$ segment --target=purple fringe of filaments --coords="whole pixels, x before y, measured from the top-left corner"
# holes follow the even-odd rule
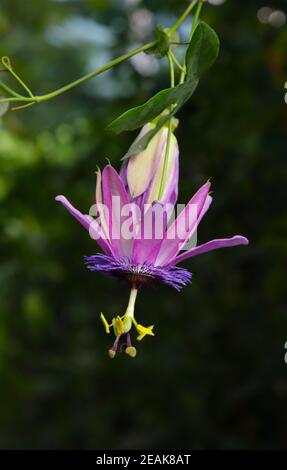
[[[141,264],[135,263],[128,257],[116,257],[103,254],[98,254],[90,256],[85,256],[84,259],[88,269],[92,271],[97,271],[104,272],[118,276],[123,275],[123,277],[129,275],[138,276],[140,278],[149,278],[155,281],[164,283],[174,288],[179,291],[191,281],[192,275],[188,270],[173,265],[159,266],[155,266],[147,262]]]

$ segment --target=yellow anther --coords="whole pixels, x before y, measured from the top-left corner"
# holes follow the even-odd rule
[[[118,336],[124,333],[124,325],[122,320],[120,316],[115,317],[117,318],[113,318],[112,323],[112,325],[114,329],[115,336]]]
[[[104,326],[106,333],[109,334],[110,332],[110,327],[106,319],[103,314],[104,313],[101,313],[100,318]]]
[[[118,332],[119,335],[124,333],[124,326],[123,322],[120,317],[121,316],[117,316],[116,321]]]
[[[137,338],[138,341],[142,340],[146,335],[154,336],[153,330],[154,326],[154,325],[148,327],[144,327],[143,325],[137,323],[136,326],[137,332],[138,330],[139,335]]]

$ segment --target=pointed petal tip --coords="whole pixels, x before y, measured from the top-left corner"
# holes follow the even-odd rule
[[[207,189],[209,195],[209,191],[211,187],[211,181],[209,180],[207,180],[199,189],[198,191],[201,191]]]
[[[109,177],[116,174],[117,178],[119,176],[116,170],[111,164],[110,162],[106,165],[105,165],[103,169],[101,175],[103,179],[104,177],[104,175]]]

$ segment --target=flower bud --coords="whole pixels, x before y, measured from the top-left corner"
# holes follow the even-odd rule
[[[134,198],[144,195],[144,202],[150,204],[154,201],[158,200],[164,203],[175,203],[177,197],[178,181],[178,160],[179,154],[177,140],[172,132],[168,155],[166,156],[166,149],[168,137],[168,128],[164,126],[157,133],[150,141],[146,149],[139,153],[130,157],[126,165],[126,178],[127,184],[131,197]],[[148,123],[143,128],[138,136],[137,140],[144,136],[148,132],[156,126],[152,123]],[[165,156],[167,158],[165,175],[165,179],[162,183]],[[159,194],[163,183],[163,192],[159,200]]]

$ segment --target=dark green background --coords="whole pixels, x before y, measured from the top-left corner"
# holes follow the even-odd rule
[[[286,447],[287,366],[284,361],[284,345],[287,340],[286,281],[286,148],[287,106],[284,102],[286,71],[287,29],[263,25],[257,20],[257,11],[266,1],[228,1],[220,7],[205,6],[202,17],[218,32],[222,45],[220,56],[216,64],[201,82],[195,95],[180,113],[180,126],[177,132],[181,153],[180,202],[186,202],[202,183],[212,176],[214,202],[199,231],[199,243],[221,236],[247,235],[251,245],[204,255],[184,263],[194,274],[193,284],[179,293],[167,287],[142,291],[138,298],[136,315],[145,326],[154,323],[156,336],[138,343],[138,356],[134,361],[122,353],[112,362],[106,354],[113,338],[106,336],[99,320],[100,310],[109,318],[124,311],[128,297],[128,287],[86,270],[83,264],[83,255],[96,253],[97,248],[86,232],[54,200],[55,195],[64,194],[82,210],[87,210],[93,202],[96,165],[104,166],[107,156],[119,170],[120,160],[136,134],[107,135],[105,126],[121,112],[144,101],[168,83],[166,64],[163,59],[157,75],[141,76],[128,61],[108,73],[50,102],[21,111],[7,113],[0,122],[0,255],[0,448],[73,449],[279,448]],[[86,0],[63,1],[39,0],[2,0],[0,8],[0,54],[10,56],[15,67],[37,93],[48,92],[95,68],[150,37],[138,37],[128,24],[137,9],[148,9],[154,20],[170,26],[188,2],[143,0],[138,6],[128,8],[124,1]],[[287,1],[274,0],[270,5],[287,11]]]

